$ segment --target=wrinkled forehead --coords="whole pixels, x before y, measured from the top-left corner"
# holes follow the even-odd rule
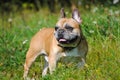
[[[79,27],[79,23],[72,18],[62,18],[57,22],[56,26],[61,27],[65,27],[65,25],[67,25],[71,26],[75,28],[78,28]]]

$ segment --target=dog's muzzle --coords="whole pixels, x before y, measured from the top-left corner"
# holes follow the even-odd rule
[[[63,29],[59,29],[58,32],[58,36],[57,40],[61,43],[63,44],[67,43],[67,39],[64,38],[65,32],[65,30]]]
[[[58,32],[58,36],[59,38],[63,38],[65,36],[63,36],[65,31],[63,30],[65,29],[60,29]]]
[[[63,30],[65,29],[59,29],[58,32],[57,30],[55,34],[57,35],[55,35],[58,42],[62,44],[69,44],[73,43],[78,39],[78,35],[72,33],[68,33],[70,32]]]

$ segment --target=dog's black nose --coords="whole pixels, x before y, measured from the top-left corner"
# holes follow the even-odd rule
[[[63,38],[64,32],[65,32],[64,29],[59,29],[58,32],[58,36],[59,38]]]
[[[59,39],[60,38],[63,38],[63,34],[58,34]]]
[[[63,34],[65,32],[64,29],[59,29],[58,33],[59,31],[59,34]]]

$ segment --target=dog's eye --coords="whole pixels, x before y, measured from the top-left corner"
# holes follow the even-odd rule
[[[55,26],[55,31],[57,31],[58,27],[59,26]]]
[[[65,26],[66,29],[72,31],[73,29],[73,27],[69,26]]]

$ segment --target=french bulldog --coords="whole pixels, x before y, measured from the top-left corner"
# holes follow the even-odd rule
[[[34,35],[30,43],[30,46],[28,52],[27,50],[26,58],[24,66],[24,76],[23,74],[24,80],[27,77],[29,69],[32,64],[39,55],[43,55],[45,59],[44,70],[43,68],[42,76],[44,76],[48,73],[47,72],[49,68],[50,74],[52,74],[56,67],[57,61],[62,57],[66,58],[67,57],[73,57],[79,60],[78,65],[78,67],[84,66],[86,58],[86,57],[88,50],[88,45],[86,40],[82,32],[80,25],[82,21],[79,14],[78,9],[74,9],[72,13],[72,17],[70,18],[66,18],[66,15],[63,8],[61,10],[61,16],[59,20],[57,22],[54,28],[44,28],[42,29]]]

